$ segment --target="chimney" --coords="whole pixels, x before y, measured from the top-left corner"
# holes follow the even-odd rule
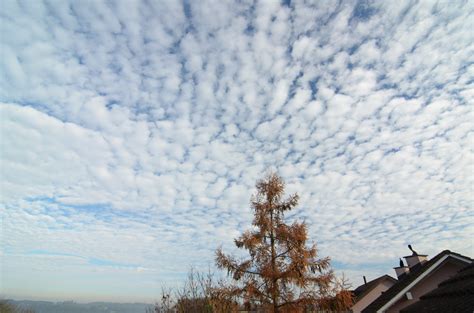
[[[364,284],[367,284],[367,281],[365,276],[363,276]]]
[[[399,267],[395,267],[394,269],[396,273],[398,280],[404,279],[405,275],[409,273],[409,267],[404,265],[402,259],[400,259],[399,262],[400,262],[400,266]]]
[[[412,251],[412,255],[404,257],[409,268],[411,269],[416,266],[424,264],[426,261],[427,263],[427,255],[422,255],[418,254],[415,250],[414,251],[411,245],[408,245],[409,249]]]

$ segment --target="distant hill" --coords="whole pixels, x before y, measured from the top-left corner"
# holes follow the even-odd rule
[[[14,305],[24,309],[32,309],[36,313],[145,313],[146,309],[151,306],[150,304],[140,303],[122,303],[100,302],[86,303],[86,304],[71,302],[73,301],[59,302],[37,301],[23,300],[19,301],[11,300],[7,300]]]

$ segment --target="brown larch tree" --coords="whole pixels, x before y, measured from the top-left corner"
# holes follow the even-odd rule
[[[308,309],[344,309],[351,305],[350,293],[340,288],[330,267],[330,258],[318,258],[316,244],[306,247],[307,235],[307,227],[304,222],[300,223],[296,222],[290,225],[285,223],[284,214],[295,207],[298,202],[298,195],[294,194],[284,199],[284,183],[281,177],[275,174],[269,174],[266,178],[257,182],[256,186],[257,192],[252,198],[251,202],[254,213],[253,227],[234,240],[235,244],[238,248],[248,250],[250,258],[242,260],[224,253],[220,247],[216,252],[216,263],[219,268],[226,270],[235,282],[233,293],[241,297],[245,302],[254,304],[268,312],[302,312]]]

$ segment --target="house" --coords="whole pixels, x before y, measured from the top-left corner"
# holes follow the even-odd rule
[[[386,313],[399,312],[403,309],[417,302],[422,296],[435,289],[442,282],[456,275],[460,270],[473,262],[472,258],[447,250],[443,251],[430,260],[427,259],[427,255],[421,255],[416,252],[409,246],[413,254],[404,257],[407,266],[400,259],[400,266],[394,268],[397,275],[398,281],[383,293],[363,310],[362,313]]]
[[[454,276],[444,281],[434,290],[422,296],[419,301],[401,310],[402,313],[420,313],[437,312],[441,311],[445,313],[472,313],[474,310],[474,263],[472,263],[461,270]]]
[[[388,275],[384,275],[368,282],[367,281],[364,275],[364,284],[356,288],[353,292],[354,300],[355,302],[351,308],[351,312],[355,313],[359,313],[383,293],[397,282],[396,279]]]

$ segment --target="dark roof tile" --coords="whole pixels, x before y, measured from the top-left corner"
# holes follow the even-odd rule
[[[405,313],[428,313],[432,312],[461,313],[472,313],[474,310],[474,263],[472,263],[461,270],[454,276],[440,283],[438,287],[432,291],[421,297],[419,301],[407,307],[400,312]]]

